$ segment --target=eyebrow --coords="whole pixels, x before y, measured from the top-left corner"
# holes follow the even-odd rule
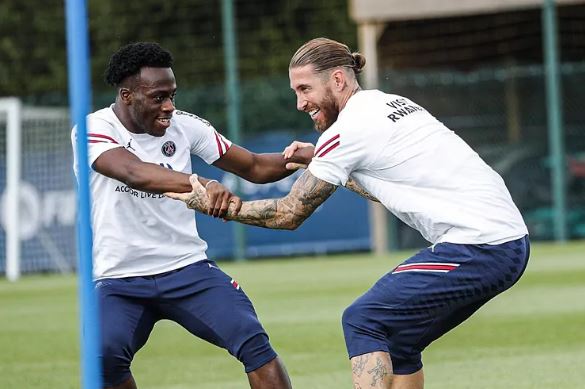
[[[308,87],[311,85],[306,84],[302,83],[304,84],[300,84],[295,87],[291,87],[291,88],[293,91],[304,87]]]
[[[165,94],[169,94],[171,95],[176,93],[177,92],[177,88],[172,89],[174,90],[169,90],[171,91],[161,88],[154,88],[156,89],[152,89],[145,94],[148,95],[153,95],[162,93]]]

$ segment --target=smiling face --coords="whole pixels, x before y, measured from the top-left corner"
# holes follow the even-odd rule
[[[312,64],[298,67],[294,67],[289,70],[290,84],[297,97],[297,109],[303,112],[307,112],[310,116],[314,123],[315,129],[319,132],[323,132],[329,128],[337,119],[340,111],[334,93],[334,81],[329,72],[316,73]]]
[[[177,87],[174,75],[171,68],[166,68],[144,67],[136,77],[131,80],[128,86],[120,89],[120,95],[127,110],[128,118],[128,122],[124,123],[129,131],[136,133],[146,133],[158,137],[162,137],[166,133],[166,129],[170,126],[172,114],[175,109],[174,102]]]

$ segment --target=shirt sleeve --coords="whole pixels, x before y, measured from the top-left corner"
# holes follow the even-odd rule
[[[313,159],[308,168],[311,173],[316,177],[322,180],[337,186],[344,186],[352,172],[358,168],[364,159],[366,151],[363,144],[365,142],[358,136],[359,131],[342,131],[339,126],[334,125],[321,135],[316,145]]]
[[[101,119],[88,116],[87,121],[88,156],[88,161],[90,168],[100,155],[109,150],[123,146],[121,141],[116,134],[112,125],[106,121]],[[77,141],[77,126],[75,126],[72,131],[71,139],[74,152],[74,169],[77,173],[78,162]]]
[[[176,112],[176,118],[180,120],[185,129],[188,138],[189,138],[191,154],[196,155],[203,159],[207,164],[211,164],[223,156],[228,151],[232,144],[232,142],[218,132],[208,121],[190,113],[180,111]]]

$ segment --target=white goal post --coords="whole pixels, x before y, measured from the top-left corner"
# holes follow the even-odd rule
[[[18,98],[0,98],[0,192],[4,189],[1,206],[2,214],[1,222],[5,234],[0,236],[0,271],[4,271],[8,280],[15,281],[24,273],[45,272],[71,272],[76,268],[75,231],[76,199],[72,166],[72,150],[70,140],[70,122],[68,109],[57,107],[35,107],[22,104]],[[1,261],[3,255],[6,261]]]
[[[21,139],[22,117],[22,106],[21,101],[17,98],[0,98],[0,113],[4,113],[6,126],[6,177],[5,214],[6,246],[6,276],[9,281],[16,281],[20,276],[20,220],[19,209],[21,169]]]

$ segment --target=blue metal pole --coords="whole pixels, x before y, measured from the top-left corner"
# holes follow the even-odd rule
[[[68,55],[69,95],[73,124],[77,126],[77,137],[76,142],[78,169],[78,252],[79,262],[78,271],[80,300],[80,328],[82,384],[83,389],[102,389],[101,368],[98,356],[99,344],[99,314],[93,285],[92,264],[92,246],[89,179],[86,117],[89,113],[91,92],[89,58],[87,15],[86,0],[66,0],[67,46]]]
[[[568,236],[567,226],[566,181],[566,168],[563,125],[561,82],[559,70],[558,37],[556,19],[556,8],[554,0],[544,0],[542,15],[545,65],[548,128],[551,162],[552,160],[551,178],[553,194],[554,219],[553,223],[555,240],[562,242],[566,241]]]

